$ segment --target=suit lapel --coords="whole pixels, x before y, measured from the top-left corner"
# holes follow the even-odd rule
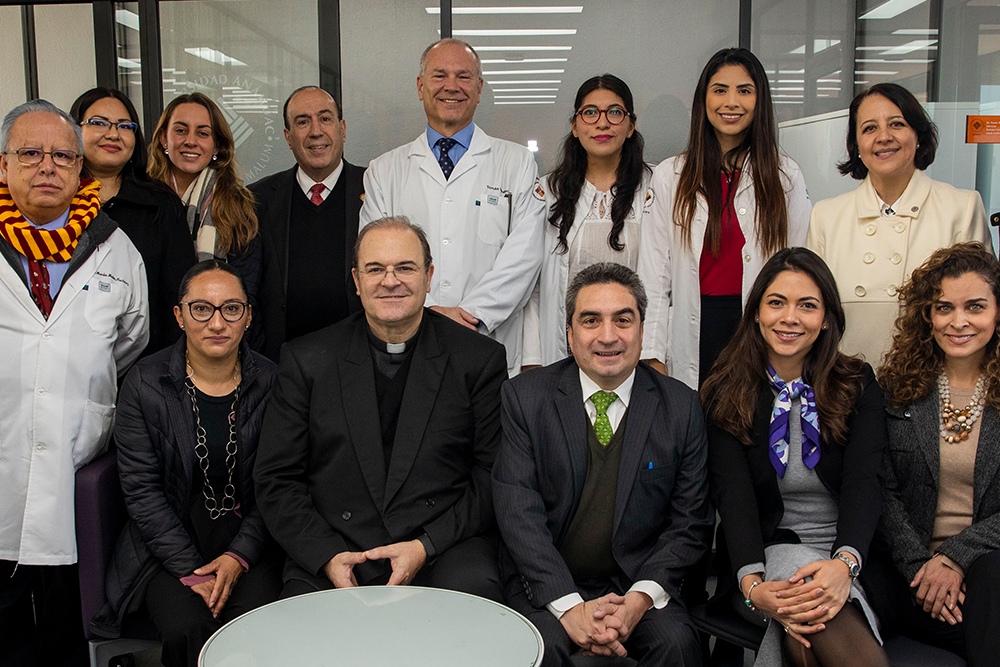
[[[589,425],[585,409],[579,377],[579,367],[574,363],[568,364],[558,385],[558,391],[555,396],[556,407],[563,429],[572,472],[572,489],[573,497],[578,500],[586,477],[588,458],[588,431]]]
[[[657,405],[654,384],[641,368],[637,368],[628,409],[628,418],[621,455],[617,488],[613,532],[617,531],[634,484]]]
[[[439,392],[449,355],[441,350],[437,340],[435,324],[425,310],[423,325],[412,358],[401,405],[385,489],[384,504],[386,508],[407,478],[425,434],[428,422]]]
[[[1000,460],[1000,418],[996,409],[985,405],[983,412],[975,463],[973,487],[974,493],[973,521],[978,520],[978,512],[981,501],[994,479]]]
[[[373,365],[366,334],[365,321],[360,319],[354,332],[347,355],[339,361],[339,371],[342,400],[350,437],[367,486],[376,506],[381,508],[386,482],[386,477]]]

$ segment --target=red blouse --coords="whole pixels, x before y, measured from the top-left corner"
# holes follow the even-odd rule
[[[742,291],[742,251],[745,241],[734,207],[733,197],[737,188],[741,171],[735,170],[730,179],[724,172],[720,175],[722,182],[722,196],[725,203],[722,215],[722,231],[719,255],[714,257],[707,242],[704,244],[700,260],[700,293],[704,296],[719,296],[740,295]]]

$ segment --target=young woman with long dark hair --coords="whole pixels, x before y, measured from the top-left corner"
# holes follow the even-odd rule
[[[715,53],[703,70],[693,98],[689,140],[685,152],[660,164],[653,175],[638,269],[650,296],[644,336],[644,356],[663,364],[670,374],[697,389],[737,327],[745,298],[761,267],[774,252],[787,246],[801,245],[805,239],[811,205],[798,164],[778,152],[777,129],[767,76],[758,59],[747,49],[729,48]]]

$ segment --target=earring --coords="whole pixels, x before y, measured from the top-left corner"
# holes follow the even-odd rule
[[[823,331],[828,329],[828,325],[824,323],[822,326]]]
[[[180,329],[183,330],[185,329],[184,325],[180,325]]]
[[[212,158],[213,161],[217,161],[217,154],[214,154]]]
[[[755,323],[759,323],[759,317],[756,317],[755,315]]]
[[[250,326],[249,324],[245,326],[245,330],[247,330],[251,327]]]
[[[168,155],[168,151],[164,146],[163,151],[164,155]]]

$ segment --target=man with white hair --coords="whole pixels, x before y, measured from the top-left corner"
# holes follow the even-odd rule
[[[100,211],[99,182],[81,178],[83,144],[81,130],[67,114],[44,100],[33,100],[10,111],[0,127],[0,345],[0,381],[4,394],[4,410],[0,412],[0,665],[87,665],[86,644],[82,633],[74,517],[74,473],[105,449],[111,429],[118,375],[139,356],[148,339],[147,292],[144,266],[137,250],[109,216]]]

